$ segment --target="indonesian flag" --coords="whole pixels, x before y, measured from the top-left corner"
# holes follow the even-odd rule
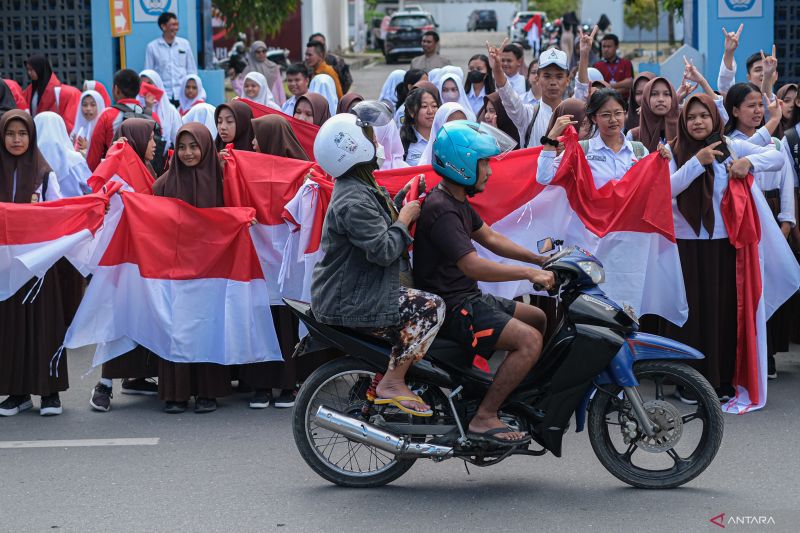
[[[611,181],[597,190],[590,169],[573,129],[564,136],[565,150],[559,170],[550,185],[544,186],[536,182],[537,159],[542,147],[514,151],[501,160],[492,160],[492,174],[485,191],[470,199],[471,204],[486,222],[499,232],[526,248],[535,250],[539,240],[549,237],[561,239],[568,245],[580,246],[598,257],[605,267],[606,280],[602,287],[608,296],[620,304],[628,304],[639,314],[657,314],[680,326],[687,320],[688,310],[671,209],[672,201],[667,161],[653,154],[639,162],[619,181]],[[393,195],[418,174],[424,173],[429,190],[437,185],[441,179],[429,166],[376,172],[376,180]],[[483,291],[510,298],[532,293],[529,282],[480,283]],[[477,245],[479,255],[503,263],[515,262],[497,256]]]
[[[139,92],[139,96],[145,97],[148,95],[152,95],[156,102],[160,102],[165,92],[154,85],[146,82],[142,82],[141,87]]]
[[[313,149],[316,136],[320,128],[314,124],[299,120],[280,111],[257,103],[247,99],[241,99],[241,101],[249,106],[253,113],[253,118],[258,118],[265,115],[274,114],[280,115],[288,121],[299,142],[311,160],[315,160]]]
[[[42,278],[50,267],[63,257],[69,256],[92,239],[103,223],[105,210],[109,200],[106,194],[99,193],[90,195],[32,204],[0,203],[0,300],[5,300],[12,296],[33,277]]]
[[[179,200],[125,192],[109,214],[108,226],[115,226],[104,235],[108,242],[98,248],[98,262],[93,269],[93,277],[65,339],[64,347],[72,349],[97,343],[93,366],[100,365],[140,344],[166,360],[180,363],[205,362],[229,365],[283,360],[272,321],[266,284],[250,234],[250,223],[256,212],[249,208],[196,208]]]
[[[307,176],[323,174],[321,170],[312,162],[258,153],[247,152],[230,149],[225,168],[224,190],[226,206],[237,206],[254,208],[259,223],[251,232],[266,280],[272,305],[283,305],[282,296],[296,298],[302,291],[302,276],[299,272],[289,279],[286,274],[280,278],[285,255],[291,254],[289,239],[291,228],[283,219],[284,206],[294,198]]]
[[[750,175],[746,180],[730,179],[721,204],[723,219],[731,243],[736,249],[737,323],[737,344],[736,363],[733,383],[737,395],[722,407],[725,412],[741,414],[764,407],[767,397],[767,357],[766,320],[800,288],[800,269],[761,192]]]
[[[89,185],[95,193],[109,182],[120,182],[123,186],[123,190],[133,191],[146,194],[152,194],[152,187],[155,181],[132,147],[124,142],[113,144],[102,161],[88,180]]]

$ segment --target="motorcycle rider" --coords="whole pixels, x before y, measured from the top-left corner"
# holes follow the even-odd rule
[[[416,288],[442,296],[448,309],[440,334],[461,343],[470,353],[489,358],[495,349],[508,350],[508,355],[496,373],[492,384],[469,425],[469,437],[507,446],[527,442],[530,437],[505,425],[498,417],[498,411],[505,400],[529,372],[541,354],[546,321],[545,313],[533,306],[482,293],[476,283],[527,280],[551,289],[555,281],[553,273],[527,266],[498,263],[478,256],[473,241],[500,257],[540,266],[546,259],[516,244],[485,224],[470,205],[468,198],[483,191],[491,174],[489,157],[504,155],[517,144],[508,135],[488,125],[464,121],[455,121],[444,125],[438,134],[433,147],[433,169],[444,179],[426,197],[416,229],[414,252],[414,279]]]

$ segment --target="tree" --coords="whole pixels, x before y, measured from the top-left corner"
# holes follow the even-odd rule
[[[273,37],[278,33],[286,19],[295,12],[300,4],[299,0],[214,0],[214,5],[225,15],[229,34],[242,32],[247,33],[253,29]]]
[[[669,31],[669,42],[671,46],[675,44],[675,30],[674,26],[675,20],[682,20],[684,15],[684,0],[662,0],[662,4],[663,10],[667,11],[669,18],[668,17]]]
[[[641,38],[642,30],[652,30],[658,28],[659,10],[658,0],[626,0],[624,11],[624,22],[629,27],[639,29],[639,48],[643,47]],[[656,38],[658,41],[658,34]]]

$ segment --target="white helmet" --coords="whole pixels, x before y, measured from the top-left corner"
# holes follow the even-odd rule
[[[316,137],[313,151],[318,164],[330,175],[335,178],[341,176],[356,165],[374,161],[376,157],[376,148],[373,142],[368,139],[363,129],[358,123],[356,115],[348,113],[342,113],[334,116],[326,121],[319,130]]]

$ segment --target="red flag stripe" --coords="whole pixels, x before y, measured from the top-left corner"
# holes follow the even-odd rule
[[[241,101],[248,105],[252,110],[254,119],[266,115],[277,114],[286,119],[290,124],[301,145],[307,154],[311,159],[315,159],[313,152],[314,143],[319,127],[314,124],[298,120],[282,112],[246,99],[241,99]]]
[[[146,194],[152,194],[152,186],[155,181],[131,146],[126,143],[114,143],[108,151],[104,159],[87,182],[93,191],[97,192],[116,175],[125,181],[136,192]]]
[[[103,192],[89,195],[33,204],[0,203],[0,245],[19,245],[50,241],[67,235],[71,235],[85,229],[95,233],[103,224],[105,209],[108,204],[108,198]]]

